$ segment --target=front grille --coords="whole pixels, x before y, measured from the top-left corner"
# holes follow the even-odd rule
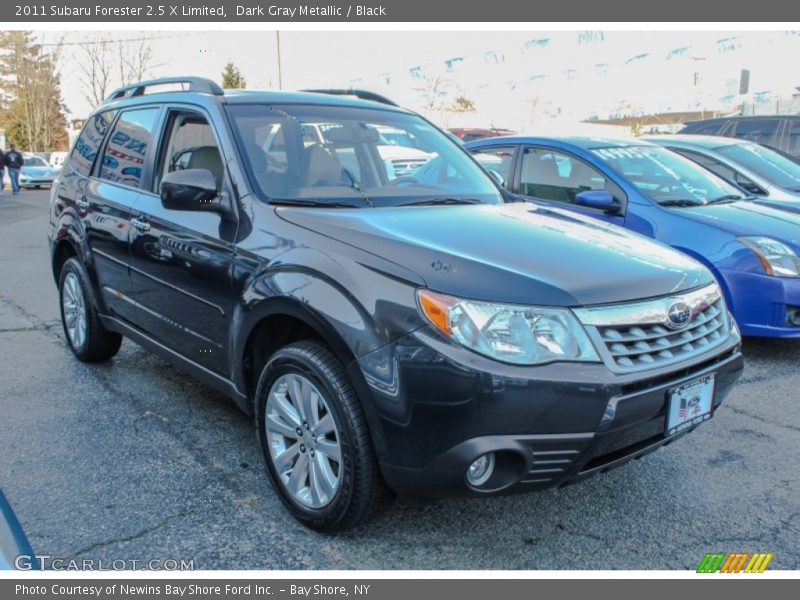
[[[597,327],[598,331],[615,365],[621,370],[626,370],[656,366],[665,363],[670,363],[693,355],[718,343],[722,338],[725,317],[723,313],[724,308],[721,299],[696,315],[686,328],[680,331],[671,330],[659,324],[629,327]]]
[[[702,354],[722,343],[729,335],[729,319],[724,300],[717,285],[712,285],[689,293],[636,303],[575,310],[579,318],[585,325],[607,365],[613,370],[619,372],[633,372],[678,363]],[[684,305],[688,308],[689,321],[678,326],[669,319],[670,311],[673,307]]]

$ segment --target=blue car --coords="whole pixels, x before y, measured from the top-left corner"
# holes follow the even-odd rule
[[[2,491],[0,489],[0,570],[7,570],[16,569],[21,567],[27,570],[37,568],[36,563],[33,559],[34,553],[11,507]],[[19,556],[24,557],[21,565],[16,564]]]
[[[712,270],[723,288],[727,301],[744,335],[763,337],[800,338],[800,215],[761,205],[749,199],[746,193],[690,160],[667,149],[645,141],[626,141],[591,138],[553,138],[514,136],[476,141],[465,146],[477,160],[511,191],[539,203],[562,207],[618,225],[673,246],[700,261]]]
[[[693,135],[661,135],[644,139],[665,147],[690,159],[754,196],[759,203],[794,212],[800,212],[800,161],[771,148],[748,141],[715,136]]]

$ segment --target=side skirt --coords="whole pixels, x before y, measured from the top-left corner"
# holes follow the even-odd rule
[[[249,403],[245,394],[239,391],[233,382],[190,360],[125,322],[117,318],[105,315],[100,315],[100,320],[105,327],[128,338],[149,351],[155,354],[186,373],[231,398],[242,411],[249,415]]]

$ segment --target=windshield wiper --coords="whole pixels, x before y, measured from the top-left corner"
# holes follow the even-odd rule
[[[316,199],[290,198],[270,198],[267,204],[286,206],[313,207],[338,208],[362,208],[366,205],[360,202],[355,202],[339,200],[333,200],[329,201]]]
[[[743,195],[731,194],[726,194],[713,199],[707,202],[708,204],[712,204],[724,202],[729,202],[746,199]]]
[[[398,204],[398,206],[413,206],[436,205],[468,205],[481,204],[480,200],[472,198],[437,197],[428,199]]]
[[[661,201],[659,201],[659,205],[664,206],[684,207],[701,206],[706,204],[706,202],[702,200],[696,199],[668,199]]]
[[[370,207],[373,207],[373,203],[369,196],[365,193],[351,172],[347,169],[342,169],[343,173],[346,175],[349,180],[350,187],[360,195],[364,202],[366,204]]]

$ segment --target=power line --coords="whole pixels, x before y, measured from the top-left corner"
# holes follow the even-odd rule
[[[110,43],[118,43],[137,42],[176,38],[207,33],[200,31],[194,32],[185,32],[172,34],[151,36],[143,36],[132,38],[107,38],[88,40],[77,42],[45,43],[36,44],[42,47],[87,46]]]

